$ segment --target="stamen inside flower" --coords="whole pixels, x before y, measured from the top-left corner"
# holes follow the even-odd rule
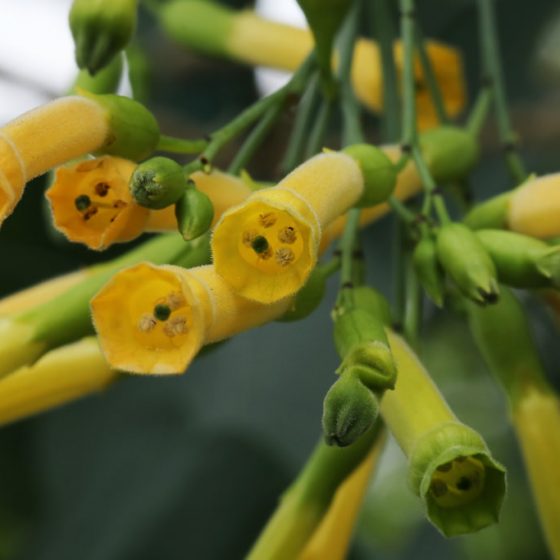
[[[481,461],[472,456],[466,457],[461,456],[448,463],[438,466],[432,478],[430,488],[430,492],[436,503],[443,508],[453,508],[467,504],[475,500],[480,494],[484,488],[485,472],[485,468]]]

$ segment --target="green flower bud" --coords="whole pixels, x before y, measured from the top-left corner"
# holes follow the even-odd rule
[[[187,181],[182,166],[172,159],[161,157],[154,157],[138,165],[130,180],[130,191],[135,201],[140,205],[155,210],[162,209],[176,203],[187,190]]]
[[[315,50],[318,63],[324,77],[331,77],[332,52],[334,39],[349,9],[352,4],[352,0],[297,0],[304,13],[314,37],[315,43]]]
[[[475,234],[465,225],[457,223],[450,223],[442,226],[437,235],[437,250],[438,258],[442,266],[465,296],[474,301],[481,304],[495,303],[499,296],[499,290],[496,270],[492,260]]]
[[[351,156],[359,165],[364,178],[364,192],[356,204],[357,207],[369,207],[386,201],[393,192],[398,174],[394,165],[384,152],[372,145],[366,144],[355,144],[345,148],[341,151]]]
[[[76,60],[79,68],[86,69],[93,75],[108,64],[119,52],[125,48],[133,34],[136,24],[137,0],[74,0],[69,17],[70,26],[76,47]]]
[[[510,231],[496,230],[478,230],[476,234],[495,264],[500,282],[516,287],[525,288],[560,287],[560,246],[552,247],[540,240]]]
[[[502,229],[507,227],[507,215],[509,207],[509,201],[511,196],[511,192],[507,192],[491,198],[475,206],[469,212],[465,217],[463,221],[470,229],[486,229],[491,228]]]
[[[372,427],[378,415],[379,407],[376,396],[362,384],[358,378],[352,375],[344,375],[339,378],[329,390],[324,400],[322,421],[324,437],[327,444],[332,446],[345,447],[352,444]]]
[[[380,320],[385,325],[390,325],[392,322],[391,308],[386,298],[377,290],[369,286],[361,285],[353,288],[353,299],[355,307],[369,313]]]
[[[462,128],[450,126],[441,126],[422,133],[418,138],[423,156],[436,182],[447,182],[460,179],[467,175],[477,162],[479,155],[479,148],[475,138]]]
[[[438,260],[437,253],[436,242],[434,238],[430,236],[424,236],[416,246],[413,255],[413,262],[416,273],[421,284],[432,301],[439,307],[443,307],[444,294],[445,290],[444,285],[444,272]]]
[[[80,89],[79,94],[97,103],[107,111],[107,116],[111,133],[100,152],[104,154],[110,154],[137,161],[148,158],[156,148],[159,140],[160,133],[158,124],[152,113],[145,108],[142,104],[127,97],[110,94],[98,95]]]
[[[409,458],[409,481],[415,493],[419,495],[426,506],[428,518],[446,537],[455,536],[476,531],[497,522],[506,487],[504,468],[492,458],[484,440],[472,429],[458,422],[450,422],[426,434],[417,441]]]
[[[227,7],[205,0],[176,0],[164,3],[158,13],[161,24],[165,32],[171,39],[184,46],[209,55],[228,56],[228,42],[235,19],[235,11]]]
[[[121,77],[123,66],[123,56],[117,56],[104,68],[93,76],[86,70],[81,70],[78,75],[75,82],[69,93],[74,93],[81,89],[96,94],[104,94],[113,93],[117,90]]]
[[[276,320],[283,322],[287,322],[300,320],[311,314],[320,304],[324,296],[326,285],[326,276],[320,267],[316,267],[311,274],[301,290],[296,295],[290,308],[283,316]]]
[[[179,231],[185,240],[189,241],[197,238],[207,232],[211,226],[214,215],[214,210],[212,202],[208,196],[192,186],[186,190],[176,204],[175,211]]]

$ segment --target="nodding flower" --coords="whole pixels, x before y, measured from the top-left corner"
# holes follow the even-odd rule
[[[288,309],[290,301],[286,300],[274,305],[262,305],[245,299],[234,293],[210,265],[189,269],[173,266],[155,266],[148,263],[142,263],[118,272],[91,301],[92,316],[104,354],[112,367],[133,373],[148,374],[182,374],[203,345],[225,339],[250,328],[258,326],[280,316]]]
[[[244,203],[227,211],[216,225],[212,239],[213,258],[217,273],[241,296],[262,303],[272,303],[292,295],[302,287],[316,263],[322,230],[357,202],[364,190],[364,179],[359,166],[352,157],[338,152],[330,152],[315,156],[298,167],[276,186],[258,191],[250,196]]]

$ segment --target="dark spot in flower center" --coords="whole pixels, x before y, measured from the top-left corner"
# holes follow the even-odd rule
[[[158,304],[154,307],[154,311],[153,313],[155,318],[160,321],[165,321],[170,317],[171,313],[171,309],[168,305],[164,304]]]
[[[77,210],[81,212],[87,210],[91,205],[91,200],[89,196],[85,195],[79,195],[74,201],[74,203]]]
[[[457,481],[456,488],[462,491],[467,491],[471,489],[472,484],[470,479],[464,476]]]
[[[265,236],[256,236],[251,242],[251,247],[257,254],[261,254],[267,251],[269,247],[269,244]]]

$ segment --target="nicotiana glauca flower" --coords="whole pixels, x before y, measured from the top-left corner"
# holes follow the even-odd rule
[[[22,195],[26,183],[52,168],[91,152],[99,151],[132,159],[142,159],[153,151],[159,138],[159,128],[153,116],[140,104],[130,99],[114,95],[95,95],[83,91],[83,95],[60,98],[24,114],[0,128],[0,224],[14,209]]]
[[[136,25],[137,9],[138,0],[74,0],[69,17],[70,28],[75,42],[76,61],[79,68],[86,68],[93,75],[105,66],[126,47],[132,36]]]
[[[146,262],[118,272],[91,301],[92,316],[104,354],[112,367],[133,373],[146,374],[182,374],[203,345],[219,341],[251,328],[259,326],[280,316],[289,308],[290,300],[286,299],[271,305],[264,305],[241,297],[215,272],[213,265],[186,269],[175,266],[155,266]]]
[[[314,157],[298,167],[275,187],[264,189],[253,194],[241,205],[226,212],[215,227],[212,242],[213,260],[217,271],[237,293],[246,298],[263,303],[271,303],[290,296],[302,287],[316,263],[322,229],[355,203],[363,193],[364,180],[358,164],[350,156],[336,152],[328,152]]]
[[[125,267],[148,259],[157,263],[171,262],[186,266],[195,266],[208,262],[210,258],[208,239],[201,239],[187,243],[178,235],[158,237],[143,244],[123,256],[89,270],[85,278],[37,306],[30,308],[24,308],[19,312],[0,318],[0,376],[6,375],[18,367],[32,363],[47,350],[66,344],[93,333],[93,328],[89,308],[89,300],[115,272]]]
[[[224,6],[201,0],[180,1],[174,0],[165,4],[159,12],[160,20],[165,31],[172,39],[185,46],[211,55],[227,57],[253,65],[267,66],[292,71],[299,67],[314,46],[311,32],[261,18],[249,10],[236,12]],[[464,108],[466,97],[461,57],[456,49],[435,41],[427,41],[427,51],[441,89],[446,109],[451,116],[457,116]],[[357,39],[352,65],[351,78],[357,97],[367,106],[378,113],[382,110],[382,76],[381,59],[377,43],[364,39]],[[436,125],[437,119],[419,60],[415,60],[414,74],[418,85],[416,97],[419,127],[423,129]],[[404,54],[401,43],[395,45],[395,57],[399,71],[403,68]]]
[[[397,363],[398,377],[395,390],[386,392],[381,403],[381,415],[406,455],[409,463],[409,481],[413,491],[423,500],[429,520],[447,537],[473,532],[497,522],[505,491],[505,469],[493,459],[485,443],[479,434],[459,421],[451,411],[420,362],[405,342],[397,335],[388,331],[392,351]]]
[[[289,558],[314,558],[313,554],[320,550],[324,551],[323,545],[329,543],[333,545],[333,560],[341,559],[348,544],[347,540],[359,502],[365,489],[367,473],[360,473],[361,480],[354,478],[354,474],[365,463],[377,461],[384,442],[381,426],[377,424],[354,445],[346,448],[330,447],[322,442],[318,444],[298,477],[284,493],[278,507],[247,556],[247,560],[283,560]],[[326,532],[333,524],[332,515],[350,513],[349,518],[337,517],[341,532],[335,531],[329,539]],[[351,486],[357,495],[344,497],[343,493]]]
[[[118,377],[118,373],[110,368],[103,356],[95,339],[91,337],[48,352],[32,365],[19,368],[0,380],[0,425],[4,425],[30,416],[104,389]]]
[[[526,316],[520,303],[510,291],[504,288],[500,302],[495,306],[485,309],[472,306],[468,307],[470,325],[475,339],[490,369],[505,390],[512,420],[520,445],[546,538],[553,557],[560,557],[560,533],[557,528],[560,517],[560,399],[548,382]]]

